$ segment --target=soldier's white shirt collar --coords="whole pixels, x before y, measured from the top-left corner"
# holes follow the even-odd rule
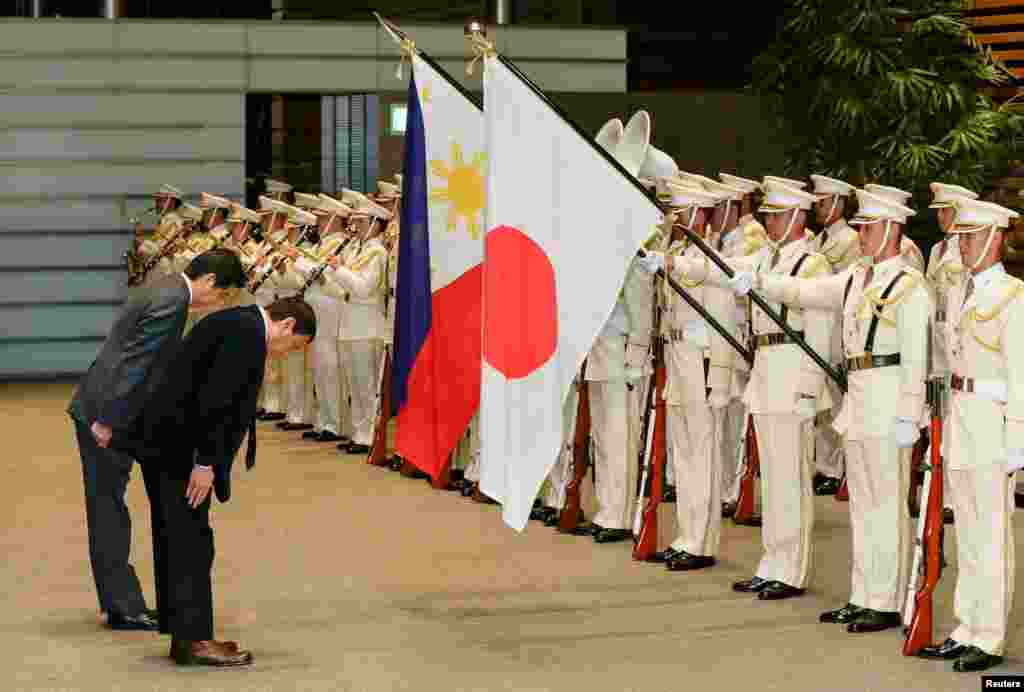
[[[192,303],[193,297],[193,291],[191,285],[191,281],[185,273],[180,274],[184,280],[186,284],[188,290],[189,296],[189,305],[193,304]]]
[[[907,262],[901,253],[873,265],[872,283],[884,280],[907,266]]]
[[[987,269],[973,276],[974,281],[975,291],[983,288],[1004,277],[1007,273],[1003,264],[1000,261]]]
[[[849,227],[844,218],[840,217],[839,219],[825,229],[824,233],[826,238],[830,239],[842,231]]]

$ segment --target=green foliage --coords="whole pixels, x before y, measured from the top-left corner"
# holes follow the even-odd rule
[[[875,182],[914,191],[917,208],[922,209],[930,199],[928,184],[936,179],[982,191],[1024,153],[1024,102],[1011,102],[998,107],[978,90],[980,86],[1006,84],[1011,75],[976,38],[963,20],[961,0],[791,0],[775,42],[755,60],[753,89],[762,96],[789,134],[786,175],[801,176],[822,172],[859,185]]]

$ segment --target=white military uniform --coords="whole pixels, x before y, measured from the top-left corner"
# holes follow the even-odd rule
[[[634,261],[627,274],[622,291],[611,316],[589,352],[585,377],[588,383],[594,468],[598,509],[592,522],[604,529],[631,529],[637,479],[641,410],[647,379],[652,371],[649,354],[653,312],[653,283],[649,275],[639,270]]]
[[[345,351],[345,373],[351,398],[352,438],[354,443],[368,446],[372,444],[375,417],[374,403],[377,387],[379,361],[388,332],[384,311],[385,275],[387,252],[379,238],[374,237],[363,243],[354,257],[343,266],[325,271],[325,290],[347,304],[337,334],[340,349]]]
[[[757,347],[754,364],[744,398],[753,417],[759,445],[763,520],[762,537],[764,553],[755,575],[767,581],[777,581],[795,588],[805,588],[809,575],[814,510],[808,430],[814,419],[801,416],[799,402],[800,397],[817,397],[819,409],[828,406],[823,370],[798,347],[780,334],[778,326],[759,308],[752,309],[752,329]],[[727,260],[734,270],[808,278],[827,275],[830,270],[824,257],[811,251],[811,241],[806,237],[799,237],[780,248],[776,257],[771,244],[752,256]],[[827,353],[831,343],[832,311],[785,308],[786,320],[791,329],[804,334],[805,342],[818,353]],[[728,285],[728,278],[716,266],[677,258],[675,270],[684,272],[691,280],[708,279],[719,285]],[[808,194],[769,181],[767,200],[779,195],[788,199]],[[770,306],[778,313],[781,307],[777,303]]]
[[[141,260],[145,262],[160,252],[164,246],[180,229],[184,223],[184,218],[175,211],[170,211],[162,216],[151,237],[143,240],[140,244],[138,252]],[[160,260],[148,273],[143,283],[145,285],[149,285],[175,272],[174,254],[173,253]]]
[[[1007,458],[1024,453],[1024,364],[1019,357],[1024,351],[1024,283],[1008,274],[1000,263],[954,286],[948,294],[946,336],[949,344],[953,376],[950,418],[944,427],[944,454],[956,522],[959,571],[953,608],[959,624],[950,637],[963,645],[975,646],[992,655],[1003,655],[1015,580],[1012,522],[1014,491],[1012,476],[1007,476]],[[957,225],[1007,225],[1011,211],[993,212],[994,205],[973,201],[958,202]],[[974,210],[981,209],[980,219]]]
[[[667,408],[667,442],[670,448],[677,484],[676,506],[678,533],[671,548],[697,556],[715,556],[720,542],[723,451],[721,432],[733,382],[733,363],[737,358],[733,349],[693,308],[666,285],[663,289],[666,309],[662,319],[667,377],[664,395]],[[736,335],[736,304],[732,292],[704,281],[689,282],[683,274],[677,272],[672,276],[731,334]],[[683,255],[694,262],[708,262],[697,246],[678,241],[670,245],[667,256]]]
[[[764,296],[802,307],[842,311],[842,349],[846,359],[862,359],[848,369],[848,391],[834,424],[845,443],[853,550],[850,604],[886,613],[899,612],[906,592],[910,538],[906,499],[909,476],[909,449],[899,449],[892,434],[897,417],[913,422],[914,436],[923,418],[928,322],[934,306],[922,275],[908,265],[900,254],[874,265],[869,282],[867,269],[860,266],[826,279],[804,280],[774,275],[762,277]],[[898,357],[898,363],[865,367],[864,356]],[[867,343],[874,323],[872,343]]]

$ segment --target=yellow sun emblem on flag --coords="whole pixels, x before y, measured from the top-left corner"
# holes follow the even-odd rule
[[[449,201],[450,205],[447,228],[449,232],[455,231],[460,218],[464,219],[468,231],[472,239],[477,240],[480,234],[480,225],[479,216],[485,205],[485,191],[483,166],[487,156],[482,152],[476,152],[468,165],[464,158],[462,148],[458,142],[453,141],[451,147],[451,160],[450,164],[442,160],[432,160],[430,164],[433,174],[447,182],[447,187],[432,190],[429,197],[433,200]]]

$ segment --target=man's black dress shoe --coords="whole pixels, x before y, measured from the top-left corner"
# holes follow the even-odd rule
[[[273,421],[281,421],[286,418],[286,414],[282,413],[270,412],[266,412],[257,418],[259,420],[264,422]]]
[[[396,472],[400,471],[404,463],[401,457],[396,455],[391,457],[388,468],[392,471]]]
[[[839,609],[825,612],[819,616],[819,622],[825,623],[848,624],[857,618],[865,609],[848,602],[846,605]]]
[[[735,512],[736,508],[736,502],[722,502],[722,518],[729,518],[733,516]]]
[[[591,522],[577,524],[576,527],[567,533],[578,536],[588,536],[592,537],[604,529],[598,525]]]
[[[114,613],[109,613],[107,624],[110,629],[126,631],[130,630],[135,631],[159,631],[159,625],[157,617],[150,611],[145,611],[133,616],[126,616]]]
[[[1016,492],[1014,496],[1015,504],[1016,508],[1024,508],[1024,493]]]
[[[314,441],[319,439],[321,432],[314,430],[310,430],[302,434],[302,439]]]
[[[954,660],[960,657],[969,647],[950,638],[947,638],[940,644],[936,646],[923,647],[917,654],[918,657],[930,659],[949,660]]]
[[[758,593],[768,586],[771,581],[755,576],[747,580],[736,582],[731,586],[734,591],[746,593]]]
[[[677,556],[683,554],[683,551],[678,551],[671,547],[671,545],[663,551],[659,551],[655,552],[649,557],[648,562],[659,563],[666,563]]]
[[[801,596],[805,593],[805,589],[797,588],[779,581],[770,581],[758,594],[758,599],[763,600],[782,600],[791,598]]]
[[[840,479],[826,476],[823,476],[822,479],[814,484],[814,493],[818,496],[824,496],[835,495],[840,486]]]
[[[559,524],[561,511],[556,509],[551,513],[546,516],[543,520],[544,525],[548,527],[557,527]],[[579,522],[581,523],[585,521],[581,509]]]
[[[597,543],[613,543],[627,540],[632,537],[632,532],[628,529],[616,529],[602,528],[601,530],[594,533],[594,541]]]
[[[664,490],[663,495],[662,501],[666,503],[676,503],[677,497],[676,485],[666,485]]]
[[[950,508],[943,508],[943,524],[955,524],[955,518],[954,511]]]
[[[468,498],[472,496],[473,490],[473,482],[467,479],[463,479],[462,486],[460,492],[463,497]]]
[[[677,555],[667,562],[666,566],[669,571],[689,571],[701,569],[713,566],[716,562],[714,556],[698,556],[683,552]]]
[[[953,665],[953,670],[957,672],[976,672],[983,671],[1003,663],[1005,659],[1001,656],[996,656],[988,653],[975,646],[970,646],[957,659]]]
[[[255,413],[255,417],[258,419],[266,413],[266,409],[265,409],[261,407],[257,409]]]
[[[347,453],[355,455],[360,454],[367,454],[370,450],[370,446],[352,442],[347,446]]]
[[[900,612],[886,612],[868,609],[864,609],[847,627],[847,631],[851,633],[864,633],[877,632],[892,628],[900,627],[902,624],[902,618]]]
[[[293,423],[287,422],[279,425],[280,429],[287,431],[296,431],[311,430],[313,427],[313,425],[304,423]]]

